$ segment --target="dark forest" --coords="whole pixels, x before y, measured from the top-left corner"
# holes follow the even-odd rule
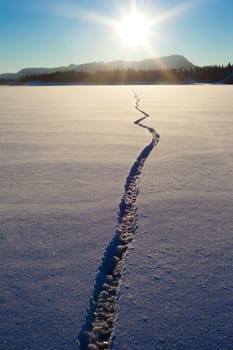
[[[178,69],[160,70],[148,70],[138,71],[129,69],[127,70],[102,71],[98,71],[94,73],[77,71],[69,71],[40,74],[33,74],[27,75],[17,80],[1,80],[1,84],[8,83],[24,84],[32,82],[50,83],[69,83],[92,84],[126,84],[143,83],[147,84],[180,83],[218,83],[223,82],[232,84],[232,79],[225,79],[232,74],[233,67],[230,63],[225,66],[218,66],[196,67],[191,70]]]

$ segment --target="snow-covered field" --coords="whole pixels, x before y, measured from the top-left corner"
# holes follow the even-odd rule
[[[106,248],[116,230],[118,208],[130,168],[141,151],[151,140],[149,133],[132,122],[141,116],[134,108],[135,103],[131,86],[65,87],[0,87],[0,164],[1,276],[0,317],[1,331],[0,350],[78,350],[76,339],[85,321],[89,300],[93,292],[96,275]],[[231,350],[233,346],[233,220],[232,215],[233,193],[233,91],[231,86],[137,86],[133,88],[141,99],[140,107],[152,116],[145,123],[159,131],[161,139],[146,161],[140,180],[140,194],[137,200],[138,227],[133,244],[128,253],[121,288],[113,346],[113,350],[171,350]]]

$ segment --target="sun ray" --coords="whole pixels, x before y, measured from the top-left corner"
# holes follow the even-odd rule
[[[179,5],[164,12],[162,12],[157,16],[149,20],[151,26],[155,25],[159,23],[164,22],[185,12],[191,9],[192,6],[193,8],[194,3],[192,2],[187,2]]]
[[[178,16],[194,7],[199,0],[194,3],[194,0],[187,1],[165,11],[160,11],[157,9],[157,16],[151,16],[151,8],[144,6],[135,0],[129,0],[128,6],[124,8],[123,7],[118,9],[118,17],[107,16],[91,11],[87,11],[80,7],[71,3],[65,3],[58,0],[54,0],[57,4],[56,9],[57,14],[67,17],[73,18],[77,18],[78,20],[87,21],[100,24],[112,29],[115,33],[120,41],[121,46],[132,50],[136,48],[147,48],[147,51],[153,51],[156,40],[159,36],[159,28],[158,24],[171,20],[173,18]],[[154,43],[151,44],[153,38]]]
[[[96,12],[86,11],[82,7],[75,5],[71,3],[64,3],[60,1],[55,1],[56,6],[53,6],[54,11],[55,11],[60,15],[71,18],[76,18],[81,20],[85,20],[105,25],[114,27],[119,25],[121,21],[113,17],[105,16]],[[179,15],[184,12],[188,11],[191,7],[195,6],[194,1],[190,1],[182,3],[166,11],[160,13],[156,16],[152,18],[149,17],[149,11],[147,11],[147,16],[143,15],[142,8],[138,6],[138,4],[135,0],[131,0],[130,5],[128,9],[125,8],[124,12],[129,14],[129,16],[136,14],[146,17],[148,23],[147,26],[152,26],[157,24],[168,20]]]

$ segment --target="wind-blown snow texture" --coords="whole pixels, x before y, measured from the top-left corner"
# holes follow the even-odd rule
[[[117,207],[121,197],[123,184],[132,163],[148,141],[148,135],[131,123],[135,118],[131,87],[0,87],[0,107],[1,245],[1,314],[1,350],[26,349],[72,350],[77,348],[76,337],[86,317],[86,311],[100,261],[115,229]],[[144,167],[138,200],[138,228],[133,246],[128,253],[125,274],[122,283],[113,350],[130,349],[228,350],[232,348],[233,342],[232,221],[233,130],[232,115],[233,107],[231,86],[204,86],[139,86],[135,88],[145,110],[151,115],[150,126],[155,126],[163,137],[158,152],[152,152]]]

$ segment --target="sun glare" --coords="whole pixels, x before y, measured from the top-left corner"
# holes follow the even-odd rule
[[[125,44],[133,46],[137,46],[146,44],[148,39],[150,35],[150,28],[149,21],[141,14],[137,13],[133,13],[127,17],[121,22],[118,24],[118,28],[117,29],[120,36],[122,40]]]

